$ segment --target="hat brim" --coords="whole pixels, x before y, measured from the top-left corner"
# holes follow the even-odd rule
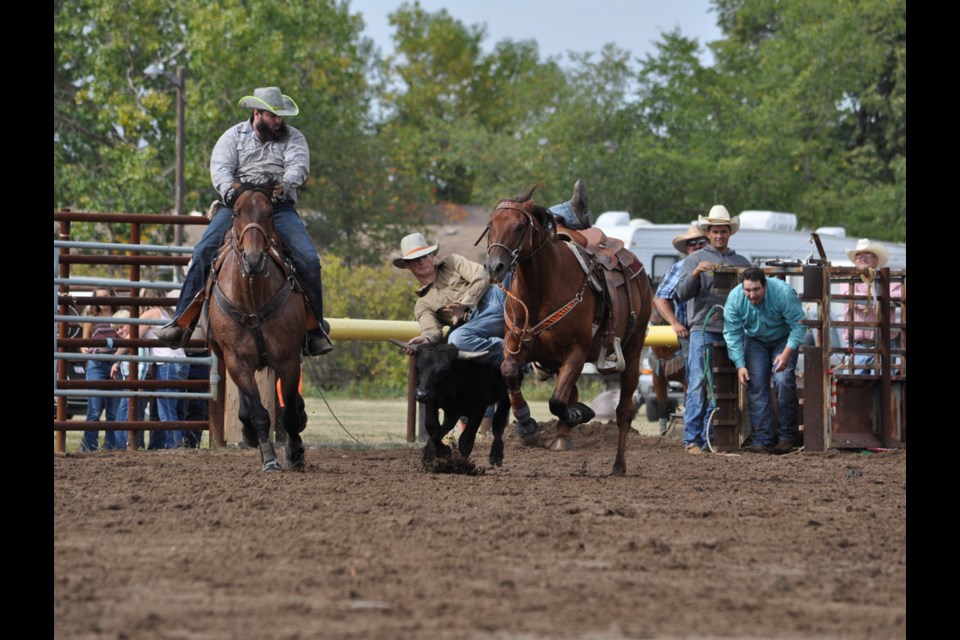
[[[884,246],[869,245],[867,248],[860,248],[848,249],[846,253],[851,263],[855,265],[856,263],[856,254],[865,252],[872,253],[877,256],[878,261],[877,268],[881,268],[885,266],[889,260],[889,253]]]
[[[245,109],[260,109],[269,111],[276,115],[285,117],[298,115],[299,109],[295,102],[288,96],[282,94],[283,106],[278,108],[270,105],[261,99],[254,96],[246,96],[240,99],[238,106]]]
[[[435,244],[435,245],[423,248],[412,252],[408,255],[404,256],[398,253],[391,254],[391,262],[396,268],[405,269],[409,268],[407,263],[425,255],[434,253],[439,249],[439,244]]]
[[[729,220],[725,219],[707,218],[700,216],[697,225],[702,232],[706,233],[709,226],[716,225],[718,226],[725,225],[730,227],[731,235],[737,233],[740,227],[740,223],[739,216],[735,216]]]

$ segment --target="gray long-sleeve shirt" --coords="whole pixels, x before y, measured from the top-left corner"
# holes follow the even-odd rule
[[[304,136],[300,131],[288,125],[289,137],[284,142],[272,141],[263,144],[257,136],[250,121],[245,121],[231,127],[220,137],[213,150],[210,162],[211,179],[214,187],[226,203],[231,194],[233,182],[263,184],[273,181],[282,182],[284,189],[283,198],[293,203],[297,202],[296,189],[304,183],[309,173],[309,149]]]
[[[728,293],[715,293],[713,285],[714,277],[712,273],[702,272],[696,278],[691,275],[700,263],[705,261],[722,267],[750,267],[750,261],[729,248],[726,254],[720,254],[711,244],[688,255],[684,260],[680,283],[677,289],[677,297],[687,301],[688,326],[693,330],[704,330],[721,334],[724,328],[723,315],[723,307]],[[704,328],[704,322],[710,309],[714,308],[708,325]]]

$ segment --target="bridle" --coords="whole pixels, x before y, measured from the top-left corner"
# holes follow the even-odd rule
[[[519,263],[531,258],[544,247],[549,238],[549,232],[554,229],[550,226],[534,248],[534,231],[539,238],[545,227],[540,224],[532,214],[523,208],[514,205],[519,204],[509,201],[498,204],[493,214],[494,216],[500,211],[514,211],[523,215],[527,220],[529,224],[516,248],[512,249],[506,245],[501,243],[490,242],[489,235],[486,254],[489,258],[492,247],[499,247],[505,250],[511,257],[511,262],[508,268],[508,272],[513,272]],[[524,242],[529,237],[530,252],[521,259],[520,255]],[[483,233],[488,234],[492,227],[492,219]]]
[[[274,216],[272,198],[272,194],[266,187],[241,187],[234,201],[232,209],[232,218],[233,222],[230,240],[234,253],[238,261],[242,276],[252,285],[252,279],[255,275],[249,273],[242,258],[243,250],[242,246],[245,235],[250,231],[258,231],[263,238],[266,248],[265,253],[269,252],[273,245],[270,235],[261,224],[253,222],[243,225],[238,234],[237,225],[239,221],[239,215],[236,203],[242,193],[249,191],[253,191],[266,197],[271,203],[270,217]]]
[[[216,272],[212,274],[214,299],[223,313],[238,324],[252,330],[257,345],[261,368],[266,361],[266,347],[262,326],[273,314],[280,310],[294,291],[301,291],[296,283],[293,268],[281,254],[271,236],[260,223],[247,223],[237,232],[238,213],[235,200],[232,208],[233,224],[229,233],[229,246],[235,257],[241,275],[246,283],[251,302],[256,300],[255,281],[256,275],[248,272],[243,258],[242,241],[248,231],[257,231],[264,237],[266,245],[264,252],[266,261],[276,261],[284,273],[285,281],[263,305],[260,309],[248,310],[231,301],[222,291],[217,281]],[[260,193],[270,200],[273,208],[271,193],[264,187],[249,187],[243,190],[252,190]],[[269,264],[260,274],[269,279]],[[270,216],[275,214],[271,209]]]
[[[505,342],[505,349],[513,354],[518,353],[523,343],[531,341],[537,336],[547,330],[566,316],[583,301],[588,281],[585,275],[582,285],[573,298],[531,328],[529,324],[530,312],[525,303],[500,283],[498,285],[508,298],[521,306],[524,313],[523,325],[519,326],[515,318],[511,318],[506,304],[504,308],[504,319],[508,332],[518,337],[517,350],[512,350]],[[501,243],[490,242],[488,237],[487,255],[489,258],[491,248],[500,247],[509,253],[512,259],[507,271],[514,272],[518,264],[531,258],[545,246],[555,228],[548,223],[544,226],[528,211],[515,205],[520,204],[509,201],[498,204],[493,215],[502,210],[516,211],[524,215],[529,223],[529,234],[526,230],[515,250]],[[529,237],[530,252],[520,258],[524,242]],[[535,247],[534,230],[540,242]],[[488,232],[492,225],[491,221],[484,233]]]

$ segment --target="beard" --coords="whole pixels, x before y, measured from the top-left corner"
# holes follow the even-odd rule
[[[265,121],[261,120],[255,124],[255,129],[261,142],[265,143],[274,141],[279,142],[285,142],[289,137],[289,128],[285,122],[281,123],[280,127],[275,132],[267,125]]]

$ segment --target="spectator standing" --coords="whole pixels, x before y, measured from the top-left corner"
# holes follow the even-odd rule
[[[96,319],[83,324],[82,338],[107,339],[107,345],[103,347],[82,347],[80,352],[88,354],[115,354],[117,349],[112,343],[119,336],[109,321],[116,309],[114,304],[92,304],[85,308],[83,315],[91,316]],[[115,397],[89,396],[86,422],[99,422],[101,416],[105,413],[107,422],[116,421],[120,399]],[[111,362],[91,359],[86,362],[86,381],[110,380]],[[99,430],[84,430],[79,449],[83,452],[97,451],[99,444]],[[105,450],[120,448],[117,439],[118,431],[106,431],[103,446]],[[113,288],[102,288],[94,290],[94,297],[116,297]]]
[[[845,317],[848,321],[876,323],[879,316],[879,306],[878,299],[881,294],[879,282],[875,279],[875,272],[886,265],[889,259],[889,252],[882,243],[861,238],[854,248],[847,249],[847,256],[861,272],[863,281],[853,285],[853,294],[867,297],[867,301],[855,301],[852,308],[848,306]],[[879,338],[879,330],[871,328],[855,327],[852,333],[852,347],[860,349],[875,349]],[[875,361],[875,356],[871,354],[854,354],[854,365],[872,365]],[[902,287],[900,282],[890,284],[890,300],[899,300],[902,296]],[[890,348],[896,348],[900,334],[900,328],[890,327]],[[890,310],[890,323],[896,322],[896,307],[891,303]],[[856,370],[855,374],[866,374],[873,373],[872,369],[861,368]]]
[[[689,328],[687,310],[687,302],[679,298],[677,291],[681,278],[684,263],[682,259],[672,265],[665,275],[657,289],[654,300],[654,304],[661,317],[670,325],[677,336],[683,358],[688,367],[689,345]],[[673,246],[684,258],[693,252],[704,247],[708,244],[708,239],[696,224],[691,224],[687,231],[683,234],[675,236],[672,241]]]
[[[155,364],[155,379],[166,381],[183,380],[187,378],[189,366],[185,363],[159,362]],[[153,429],[147,449],[163,449],[179,446],[182,440],[181,430],[166,431]],[[179,420],[178,406],[179,398],[157,397],[158,420],[174,422]],[[172,315],[166,307],[158,306],[151,306],[141,315],[141,319],[154,319],[171,320]],[[148,355],[162,357],[186,357],[183,348],[151,347]],[[164,290],[143,288],[140,292],[141,297],[165,298]],[[143,337],[149,339],[156,338],[158,328],[151,325]],[[172,389],[164,389],[161,391],[172,391]]]
[[[737,368],[739,383],[748,386],[751,427],[751,442],[743,450],[755,453],[788,453],[803,444],[798,430],[799,406],[795,373],[799,352],[806,331],[802,323],[805,318],[802,304],[795,290],[780,279],[767,278],[761,269],[752,267],[743,272],[743,281],[732,290],[725,303],[723,316],[724,326],[723,333],[729,357]],[[777,434],[773,431],[770,392],[772,374],[777,400]]]
[[[677,290],[678,299],[686,301],[690,335],[687,374],[688,387],[685,402],[683,443],[688,454],[701,454],[709,449],[711,435],[708,430],[715,405],[708,393],[704,362],[713,342],[723,344],[723,305],[728,294],[715,289],[713,272],[719,267],[749,267],[749,261],[729,247],[729,238],[739,230],[740,221],[738,216],[731,217],[724,205],[714,205],[706,217],[699,215],[697,226],[707,236],[709,244],[690,254],[684,259],[680,283]]]

